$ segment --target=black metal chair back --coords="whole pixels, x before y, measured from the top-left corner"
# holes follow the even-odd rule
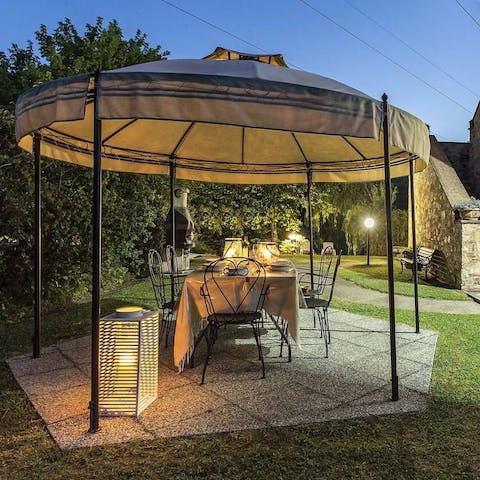
[[[167,245],[165,250],[166,262],[168,272],[171,276],[171,288],[172,294],[175,299],[180,295],[181,288],[180,277],[179,275],[180,271],[178,265],[178,259],[175,250],[172,245]]]
[[[262,379],[266,376],[260,337],[260,328],[264,303],[268,290],[266,283],[266,272],[264,267],[257,261],[253,259],[240,257],[232,257],[228,258],[222,258],[210,264],[204,272],[204,282],[201,288],[201,293],[204,298],[207,314],[208,325],[205,331],[205,337],[207,344],[207,352],[203,370],[201,383],[204,384],[205,374],[212,348],[217,338],[219,327],[230,324],[250,324],[253,330],[259,357],[262,363]]]
[[[313,297],[318,296],[323,294],[328,282],[333,260],[334,252],[333,247],[328,246],[324,249],[321,255],[318,270],[312,274],[310,272],[302,274],[299,278],[299,282],[302,288],[304,295]],[[313,283],[313,289],[311,288]]]
[[[206,269],[204,275],[204,283],[202,287],[202,293],[204,297],[208,315],[213,317],[217,321],[229,317],[229,323],[233,323],[236,317],[240,317],[250,313],[262,311],[266,293],[266,274],[265,269],[257,260],[240,257],[230,257],[220,259],[210,264]],[[226,277],[242,278],[244,283],[241,290],[239,288],[231,289],[231,281],[226,281]],[[234,289],[235,297],[230,296]]]
[[[163,309],[167,302],[168,285],[167,272],[164,272],[162,258],[158,251],[154,249],[150,249],[148,252],[148,264],[151,282],[156,302],[159,309]]]
[[[324,291],[327,283],[331,268],[333,259],[334,253],[333,247],[329,246],[324,249],[321,256],[318,273],[318,277],[316,277],[316,282],[315,287],[321,295]]]
[[[324,339],[325,347],[325,356],[328,357],[328,348],[331,340],[330,333],[328,310],[330,304],[333,296],[339,266],[341,261],[342,251],[338,253],[333,272],[330,267],[325,274],[325,279],[323,283],[323,291],[317,295],[305,296],[307,307],[311,309],[313,313],[314,327],[315,329],[318,321],[319,324],[321,335]]]
[[[329,288],[329,292],[327,300],[327,309],[333,297],[334,289],[338,271],[339,265],[340,267],[342,253],[341,249],[339,253],[338,253],[333,273],[328,272],[326,276],[325,287],[323,288]]]
[[[173,328],[175,322],[174,311],[174,307],[176,300],[176,296],[172,295],[175,278],[168,272],[164,271],[162,258],[158,251],[151,248],[148,252],[148,264],[151,282],[157,306],[162,313],[161,320],[160,337],[165,336],[165,347],[168,347],[168,337]]]

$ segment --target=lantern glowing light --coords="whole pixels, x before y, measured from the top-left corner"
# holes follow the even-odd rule
[[[280,256],[280,252],[276,243],[274,242],[258,242],[255,246],[255,256],[258,261],[263,264],[271,264],[276,262]]]
[[[245,249],[243,240],[240,238],[224,238],[224,247],[222,256],[227,258],[238,257],[248,257],[248,245]]]
[[[158,386],[158,349],[159,335],[158,312],[144,311],[138,307],[134,309],[130,307],[100,319],[99,372],[99,411],[101,416],[137,416],[157,398]]]

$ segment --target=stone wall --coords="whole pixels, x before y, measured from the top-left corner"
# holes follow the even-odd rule
[[[424,171],[415,175],[416,232],[417,245],[440,250],[445,258],[450,277],[446,282],[457,288],[461,288],[462,254],[462,231],[461,226],[455,219],[455,215],[448,199],[435,173],[434,168],[431,163]]]
[[[462,225],[457,219],[453,208],[455,204],[467,201],[469,196],[435,138],[432,136],[432,153],[429,166],[422,172],[415,175],[416,230],[418,246],[425,246],[439,251],[446,264],[448,275],[444,281],[454,287],[461,288],[462,284]]]
[[[480,209],[475,212],[469,212],[470,214],[475,213],[477,218],[472,218],[461,220],[462,234],[462,265],[461,282],[463,290],[474,291],[480,291]]]

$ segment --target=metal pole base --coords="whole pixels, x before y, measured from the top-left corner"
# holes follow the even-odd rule
[[[88,432],[89,433],[95,433],[99,431],[100,430],[99,425],[98,414],[97,416],[94,412],[98,411],[98,409],[91,408],[93,407],[93,402],[91,401],[89,402],[90,418],[90,426]]]
[[[398,401],[399,399],[399,387],[398,376],[397,376],[392,379],[392,401]]]

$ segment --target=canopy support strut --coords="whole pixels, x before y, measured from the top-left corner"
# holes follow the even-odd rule
[[[102,216],[102,160],[101,156],[102,142],[102,123],[98,116],[98,75],[95,79],[94,98],[94,114],[93,127],[94,133],[93,160],[93,195],[92,228],[93,232],[92,263],[92,343],[91,376],[90,423],[89,433],[96,433],[99,429],[99,331],[100,309],[101,267],[101,238]]]
[[[390,341],[391,363],[391,374],[392,400],[396,402],[399,398],[398,386],[397,363],[396,340],[395,313],[394,280],[393,249],[392,209],[391,190],[390,159],[389,134],[389,124],[387,96],[384,92],[382,97],[383,115],[383,130],[384,152],[384,170],[386,223],[387,225],[387,247],[388,269],[389,318],[390,318]]]
[[[414,256],[414,260],[412,268],[412,272],[414,284],[414,292],[415,314],[415,323],[416,333],[420,333],[419,305],[418,294],[418,268],[416,260],[415,262],[416,256],[417,245],[416,240],[416,228],[415,205],[414,180],[414,170],[413,159],[411,158],[409,162],[410,171],[409,176],[410,184],[410,188],[411,218],[412,240]]]
[[[171,156],[170,161],[169,171],[170,183],[170,201],[171,221],[172,243],[173,251],[173,255],[176,256],[176,231],[175,233],[176,223],[175,219],[176,213],[174,207],[175,183],[176,173],[176,169],[175,156]],[[177,264],[176,259],[172,258],[171,261],[172,263],[169,267],[172,274],[171,283],[171,298],[173,302],[175,299],[175,283],[173,275],[177,273],[174,270],[175,265]],[[168,256],[166,259],[168,263]]]
[[[41,221],[42,217],[41,202],[41,136],[37,131],[33,135],[33,150],[35,165],[34,179],[35,189],[35,300],[34,323],[33,348],[33,358],[39,358],[40,354],[41,340],[40,342],[41,328],[42,285],[42,225]]]
[[[175,157],[171,157],[171,161],[169,167],[170,189],[170,206],[172,214],[171,218],[172,238],[172,246],[175,252],[176,246],[175,221],[174,203],[176,170]]]
[[[309,244],[310,278],[311,290],[315,289],[314,288],[314,284],[313,273],[314,269],[313,264],[313,257],[314,253],[313,248],[313,217],[311,196],[312,178],[311,164],[307,161],[307,191],[308,213],[309,235]]]

